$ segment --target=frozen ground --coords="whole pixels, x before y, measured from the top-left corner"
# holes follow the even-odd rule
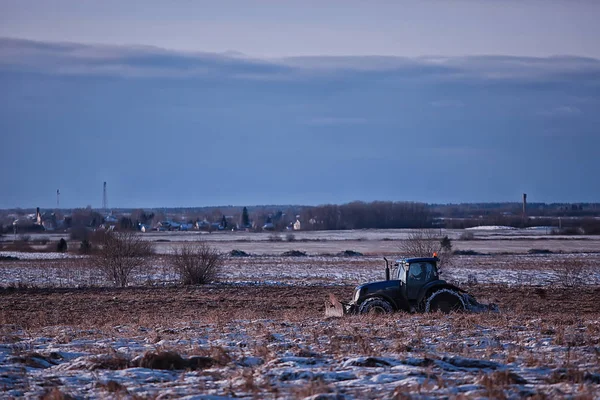
[[[284,241],[288,235],[292,235],[296,241],[343,241],[347,240],[358,241],[368,240],[373,241],[406,239],[416,230],[408,229],[364,229],[360,230],[318,231],[296,231],[274,232],[246,232],[216,231],[211,233],[196,231],[178,232],[180,231],[164,232],[151,231],[140,235],[151,241],[170,241],[175,242],[199,240],[220,241],[235,241],[239,242],[248,241],[254,242],[265,241],[272,241],[274,236],[278,236]],[[498,239],[505,238],[509,239],[530,238],[571,239],[584,239],[600,241],[600,236],[571,235],[550,235],[551,231],[557,227],[539,227],[520,229],[498,226],[482,226],[466,229],[435,229],[442,236],[448,236],[452,239],[459,239],[466,231],[474,235],[475,239]],[[63,238],[69,241],[69,235],[62,233],[34,233],[29,235],[31,243],[44,238],[51,241],[57,241]],[[15,236],[5,235],[0,241],[12,241]]]
[[[77,398],[301,398],[322,399],[405,398],[600,398],[600,256],[597,239],[488,237],[470,241],[454,241],[455,248],[489,252],[494,255],[456,256],[444,277],[461,283],[482,302],[495,301],[503,312],[496,314],[413,315],[400,313],[384,317],[351,317],[340,320],[323,320],[323,302],[329,292],[348,300],[355,284],[384,278],[382,254],[397,254],[395,238],[363,239],[347,232],[336,238],[289,242],[213,240],[211,244],[226,252],[237,248],[248,251],[253,257],[227,257],[220,284],[186,288],[171,285],[177,280],[169,267],[169,252],[182,241],[156,242],[166,249],[144,269],[136,272],[131,288],[113,289],[87,258],[48,253],[12,254],[22,260],[0,261],[0,388],[4,389],[0,397],[61,399],[71,395]],[[291,249],[307,251],[308,257],[281,257],[280,252]],[[342,257],[330,255],[348,249],[366,253],[364,257]],[[531,248],[552,250],[552,254],[525,254]]]
[[[305,285],[355,285],[365,282],[384,279],[384,266],[382,258],[369,256],[357,257],[319,256],[295,257],[266,256],[228,257],[219,278],[221,282],[238,284]],[[471,282],[519,285],[551,285],[574,284],[576,279],[582,279],[581,284],[590,285],[600,284],[600,253],[583,254],[516,255],[454,256],[451,266],[442,267],[444,279],[461,283]],[[0,286],[67,287],[110,286],[110,282],[94,267],[88,258],[11,261],[0,262]],[[169,256],[158,256],[151,260],[149,266],[137,271],[132,280],[132,285],[162,285],[176,283],[177,276],[169,266]]]
[[[28,332],[17,326],[3,325],[0,348],[0,384],[4,389],[4,396],[34,398],[44,395],[70,395],[85,398],[272,398],[351,399],[380,398],[489,398],[558,397],[597,398],[600,394],[599,346],[600,325],[594,318],[553,316],[547,318],[531,315],[488,315],[454,316],[353,317],[342,320],[322,320],[318,318],[273,318],[178,322],[170,324],[119,324],[85,329],[65,326],[48,326]]]
[[[315,231],[285,232],[281,233],[223,232],[151,232],[139,235],[145,239],[152,242],[158,254],[171,254],[174,249],[186,242],[203,240],[224,253],[237,249],[256,255],[277,255],[290,250],[300,250],[312,255],[335,254],[348,249],[375,256],[396,256],[400,250],[401,241],[407,239],[414,230],[406,229],[386,230]],[[467,230],[435,230],[441,236],[446,235],[453,240],[453,249],[458,250],[471,250],[483,253],[526,253],[532,249],[547,249],[551,251],[568,253],[577,252],[583,253],[600,252],[600,236],[581,236],[549,235],[550,230],[545,228],[537,229],[499,229],[503,227],[479,227]],[[31,234],[30,243],[42,240],[56,242],[62,238],[69,239],[67,234]],[[69,249],[77,249],[81,243],[69,240]],[[41,253],[37,257],[48,258],[57,253]],[[9,235],[0,239],[0,246],[2,241],[9,242],[14,238]],[[32,244],[31,247],[40,249],[45,246]],[[467,232],[470,240],[461,240]]]
[[[50,260],[69,259],[86,258],[79,255],[67,253],[57,252],[34,252],[12,251],[0,251],[0,257],[10,257],[17,258],[20,260]]]

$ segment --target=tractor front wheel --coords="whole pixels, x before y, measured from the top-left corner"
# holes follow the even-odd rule
[[[456,311],[461,311],[465,309],[465,305],[459,293],[448,289],[442,289],[431,294],[428,298],[425,305],[425,312],[441,312],[445,314]]]
[[[359,310],[359,314],[385,314],[393,312],[393,306],[387,301],[381,298],[374,297],[376,298],[371,298],[367,299],[360,305]]]

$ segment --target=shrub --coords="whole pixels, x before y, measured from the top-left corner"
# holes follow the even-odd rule
[[[351,250],[346,250],[337,254],[338,256],[347,257],[356,257],[363,256],[363,254],[359,252]]]
[[[223,257],[219,252],[203,242],[193,244],[185,244],[180,248],[175,250],[173,261],[173,267],[180,277],[181,283],[186,285],[199,284],[204,284],[215,280],[223,264]]]
[[[452,255],[452,245],[451,240],[446,236],[441,238],[435,233],[438,231],[431,229],[421,229],[409,233],[408,238],[401,241],[400,250],[403,256],[410,257],[432,257],[436,252],[441,264],[448,266],[450,263]]]
[[[582,228],[586,235],[600,235],[600,220],[591,218],[586,218],[582,223]]]
[[[19,240],[25,243],[26,243],[30,242],[31,238],[31,236],[26,234],[23,234],[19,236]]]
[[[57,251],[62,253],[67,252],[68,248],[68,245],[65,239],[63,238],[61,238],[56,247]]]
[[[70,239],[73,240],[85,240],[89,238],[89,230],[84,226],[75,226],[77,227],[72,227],[70,231]]]
[[[114,285],[123,287],[127,285],[133,271],[142,266],[146,263],[147,258],[153,254],[153,247],[151,243],[144,240],[133,232],[107,232],[102,238],[102,244],[94,260],[95,265]]]
[[[282,253],[282,256],[295,257],[300,257],[307,256],[307,253],[306,253],[302,251],[295,250],[292,250]]]
[[[286,240],[289,242],[294,242],[296,239],[294,234],[292,233],[288,233],[286,236]]]
[[[49,243],[50,239],[47,237],[41,237],[37,239],[36,242],[37,243],[41,245],[45,245]]]
[[[566,228],[557,229],[553,229],[551,232],[552,235],[570,235],[568,236],[580,235],[584,233],[582,229],[577,227],[564,227]]]
[[[530,254],[552,254],[553,252],[551,250],[547,249],[529,249],[528,252]]]
[[[457,250],[453,251],[453,255],[462,255],[469,256],[484,255],[486,254],[482,253],[472,250],[469,249],[465,250]]]
[[[82,254],[89,254],[91,253],[93,248],[91,243],[89,240],[85,239],[83,240],[82,240],[80,244],[79,251]]]
[[[229,254],[230,256],[235,257],[246,257],[251,256],[246,252],[241,250],[233,249]]]
[[[589,283],[589,269],[582,260],[564,260],[566,261],[554,262],[551,264],[551,268],[554,272],[556,276],[555,283],[560,286],[568,288],[577,288]]]
[[[28,241],[18,240],[13,242],[12,246],[6,246],[8,250],[24,252],[28,252],[33,251],[33,249]]]
[[[472,240],[474,239],[474,235],[473,232],[467,231],[464,232],[460,234],[459,240],[468,241],[468,240]]]
[[[279,242],[283,241],[283,238],[278,234],[274,233],[270,235],[269,236],[268,240],[272,242]]]
[[[450,253],[452,252],[452,244],[451,240],[448,236],[444,236],[440,241],[440,250]]]

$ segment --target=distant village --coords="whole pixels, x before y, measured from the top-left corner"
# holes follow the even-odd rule
[[[218,215],[213,211],[210,219],[205,215],[192,218],[188,215],[173,213],[169,214],[156,212],[147,212],[142,210],[122,211],[95,210],[90,208],[72,210],[68,212],[61,210],[50,210],[42,211],[38,207],[34,213],[16,212],[8,212],[1,216],[1,232],[20,234],[42,232],[62,232],[83,228],[93,230],[136,230],[142,233],[154,231],[160,232],[173,231],[272,231],[277,230],[298,231],[302,229],[299,215],[295,215],[292,220],[284,213],[280,211],[273,214],[265,214],[260,220],[251,218],[246,208],[242,208],[240,215]]]
[[[107,230],[150,232],[193,231],[250,231],[254,232],[276,231],[368,229],[435,228],[458,229],[487,225],[518,228],[543,227],[553,231],[571,234],[600,234],[600,203],[551,204],[541,203],[527,203],[524,195],[522,202],[497,203],[431,204],[415,202],[397,202],[385,201],[363,202],[358,201],[339,205],[331,204],[315,206],[256,206],[246,207],[232,206],[185,208],[129,209],[95,209],[91,207],[75,209],[22,209],[0,210],[0,234],[24,234],[38,232],[63,232]]]

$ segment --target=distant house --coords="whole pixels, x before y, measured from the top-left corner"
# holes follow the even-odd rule
[[[111,215],[106,215],[104,219],[106,223],[111,224],[117,223],[118,221],[118,220],[115,216]]]
[[[179,229],[181,231],[188,231],[194,229],[194,224],[188,223],[182,223],[184,224],[180,224]]]
[[[180,230],[181,224],[177,222],[168,220],[167,221],[163,221],[159,222],[156,226],[156,229],[160,231],[169,231]]]
[[[35,224],[41,226],[42,224],[42,215],[41,215],[39,207],[37,208],[36,209]]]
[[[293,230],[297,231],[301,230],[301,223],[298,218],[294,223],[293,226]]]
[[[271,222],[266,222],[262,227],[263,230],[274,230],[275,228],[274,224]]]

